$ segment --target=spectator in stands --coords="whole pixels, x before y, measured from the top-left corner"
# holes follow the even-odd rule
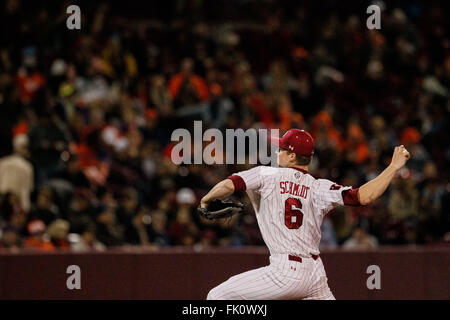
[[[114,246],[118,246],[124,244],[124,240],[123,229],[117,222],[116,214],[114,209],[107,207],[102,207],[104,208],[99,208],[99,212],[97,216],[96,223],[97,221],[96,230],[96,236],[99,241],[104,244],[108,247]]]
[[[29,157],[28,146],[28,139],[26,135],[19,135],[14,138],[13,144],[14,148],[14,154],[6,157],[0,158],[0,193],[12,192],[18,196],[20,201],[21,207],[27,212],[30,208],[30,194],[34,187],[34,172],[33,167],[27,158]]]
[[[68,211],[67,218],[70,224],[70,232],[77,233],[81,233],[81,230],[84,230],[84,225],[91,223],[95,223],[95,218],[97,213],[97,209],[93,203],[93,199],[94,197],[93,193],[86,189],[76,189],[70,202]],[[102,204],[111,205],[108,203],[104,203]]]
[[[347,137],[346,146],[347,160],[352,163],[356,165],[360,165],[368,159],[369,155],[369,150],[361,127],[356,123],[350,123],[347,129]]]
[[[22,248],[23,246],[22,239],[20,235],[16,229],[10,226],[6,226],[1,229],[0,230],[0,249],[4,248],[12,250]]]
[[[76,239],[76,241],[72,242],[70,246],[72,250],[76,252],[89,251],[91,250],[96,251],[105,251],[106,247],[104,244],[97,240],[96,235],[95,224],[88,224],[84,226],[83,230],[80,231],[80,235]]]
[[[70,250],[70,245],[68,241],[68,234],[70,226],[66,220],[60,219],[56,219],[48,226],[47,231],[51,242],[54,246],[56,250]]]
[[[17,214],[24,214],[25,212],[22,208],[19,199],[14,193],[8,192],[1,197],[0,198],[0,221],[10,222],[13,217]]]
[[[141,238],[139,234],[139,231],[136,227],[135,221],[135,217],[138,213],[139,201],[138,194],[136,190],[132,188],[128,188],[128,189],[124,191],[124,195],[122,200],[116,212],[118,225],[119,223],[123,229],[124,238],[127,243],[132,244],[141,244]]]
[[[159,115],[163,117],[167,117],[171,116],[173,112],[173,108],[172,97],[169,92],[166,83],[166,78],[162,74],[158,74],[151,77],[149,94],[150,104],[156,111]]]
[[[30,236],[25,239],[24,247],[44,252],[52,252],[56,250],[54,244],[50,241],[50,237],[46,231],[46,227],[44,222],[40,220],[33,220],[28,223],[27,228],[28,232]]]
[[[367,232],[364,227],[358,226],[356,227],[355,227],[352,233],[352,236],[343,243],[343,248],[346,249],[370,249],[378,247],[378,240],[373,236],[367,233]]]
[[[37,175],[37,184],[40,185],[44,183],[49,179],[56,176],[62,168],[61,153],[68,149],[69,138],[68,133],[57,122],[54,115],[49,112],[44,110],[38,115],[38,123],[30,128],[29,135],[31,157],[34,168]]]
[[[175,107],[178,107],[195,104],[207,100],[209,96],[208,88],[204,80],[194,72],[194,61],[190,58],[185,58],[181,63],[180,72],[173,76],[169,81],[168,87],[171,97],[174,101]]]
[[[165,247],[170,245],[170,238],[167,232],[167,226],[168,220],[166,214],[162,211],[157,210],[151,213],[151,218],[149,226],[148,235],[150,243],[157,246],[161,247]]]
[[[27,219],[27,215],[25,211],[21,210],[18,198],[11,193],[8,193],[2,197],[0,196],[0,248],[6,248],[14,250],[23,247],[24,238],[27,234],[26,225]]]
[[[37,219],[43,221],[46,226],[47,226],[60,216],[58,207],[54,204],[53,199],[53,194],[52,190],[48,187],[44,187],[39,190],[37,197],[36,206],[31,209],[29,215],[29,220]]]
[[[46,80],[42,73],[37,70],[38,59],[36,49],[35,47],[26,47],[23,51],[23,64],[19,71],[17,75],[17,81],[19,89],[19,93],[22,103],[27,104],[31,102],[33,97],[36,92],[46,84]]]
[[[90,188],[91,184],[90,182],[82,171],[79,162],[79,158],[75,155],[71,155],[66,165],[61,172],[59,176],[62,179],[70,183],[70,184],[74,189],[83,188]]]
[[[186,245],[191,246],[195,243],[198,236],[198,228],[195,224],[192,218],[192,213],[189,209],[189,207],[180,207],[176,213],[175,220],[170,223],[168,227],[168,232],[170,239],[172,245]]]
[[[419,196],[418,191],[414,187],[414,183],[412,179],[407,179],[397,178],[393,189],[390,194],[389,201],[389,209],[393,217],[397,220],[403,221],[410,218],[412,219],[416,219],[418,214]]]

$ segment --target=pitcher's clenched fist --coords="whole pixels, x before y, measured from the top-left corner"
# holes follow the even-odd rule
[[[404,146],[405,145],[402,145],[395,147],[391,163],[392,166],[397,170],[401,169],[405,164],[408,159],[410,158],[410,154]]]

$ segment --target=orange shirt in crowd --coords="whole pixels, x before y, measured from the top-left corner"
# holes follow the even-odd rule
[[[208,100],[209,96],[209,92],[208,87],[202,78],[196,75],[190,75],[188,80],[192,85],[197,94],[200,101],[204,101]],[[185,80],[186,75],[182,73],[178,73],[171,78],[169,82],[168,88],[171,95],[174,100],[177,97],[182,85]]]
[[[342,136],[339,131],[335,128],[333,123],[331,117],[327,111],[321,111],[314,117],[312,125],[311,134],[313,137],[317,137],[319,133],[321,126],[325,126],[327,138],[332,141],[336,148],[339,152],[343,151],[345,147],[345,142]]]
[[[348,138],[346,142],[346,149],[355,152],[356,154],[353,160],[356,164],[364,163],[362,162],[366,161],[369,157],[369,149],[362,128],[358,124],[350,123],[348,128]]]
[[[27,238],[24,243],[24,247],[27,248],[34,248],[40,251],[49,252],[55,251],[56,249],[54,245],[49,241],[44,241],[38,237],[32,237],[34,236]]]

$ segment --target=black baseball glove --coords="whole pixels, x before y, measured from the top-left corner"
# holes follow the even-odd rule
[[[200,206],[198,206],[197,211],[199,215],[207,219],[212,220],[223,218],[230,217],[235,214],[241,212],[243,207],[243,204],[239,202],[228,202],[217,199],[212,201],[212,202],[208,204],[207,208],[203,208]]]

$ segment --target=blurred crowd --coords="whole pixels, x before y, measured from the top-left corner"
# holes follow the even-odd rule
[[[69,250],[104,250],[109,247],[127,245],[158,247],[180,245],[194,247],[264,245],[252,209],[244,193],[234,196],[247,204],[243,214],[216,223],[200,219],[195,211],[200,199],[212,186],[232,173],[252,167],[248,165],[175,165],[170,158],[172,148],[171,133],[177,128],[192,129],[194,119],[203,121],[203,130],[210,128],[277,128],[282,132],[294,127],[310,131],[316,142],[316,151],[310,170],[313,176],[356,187],[373,178],[389,164],[394,147],[402,143],[411,152],[411,159],[382,197],[369,207],[338,207],[324,219],[321,248],[370,248],[383,245],[450,243],[450,233],[448,168],[449,146],[450,29],[441,3],[413,1],[390,8],[388,3],[378,2],[382,9],[380,30],[367,30],[366,23],[368,2],[338,4],[333,1],[322,2],[229,0],[209,1],[161,1],[153,3],[93,2],[79,1],[81,12],[81,30],[69,30],[66,26],[68,2],[47,6],[43,3],[9,0],[1,2],[0,71],[0,248],[29,248],[46,251]]]

